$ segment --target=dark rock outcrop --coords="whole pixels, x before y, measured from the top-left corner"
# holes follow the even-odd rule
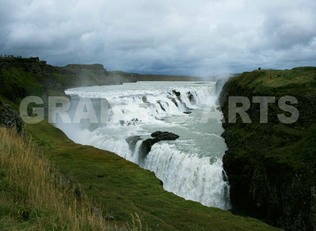
[[[152,133],[151,136],[154,137],[155,140],[157,140],[157,142],[163,140],[177,140],[175,139],[179,138],[179,136],[173,133],[169,132],[155,131],[157,132]]]
[[[222,136],[224,137],[228,147],[223,159],[224,168],[229,178],[231,201],[234,212],[252,216],[288,231],[315,230],[316,226],[316,206],[315,195],[316,173],[316,123],[315,119],[316,107],[316,68],[303,68],[284,71],[256,71],[249,73],[245,73],[240,76],[230,79],[225,85],[219,99],[226,123],[223,124],[225,131]],[[270,104],[268,108],[268,123],[260,123],[260,109],[258,104],[252,103],[250,108],[247,112],[253,123],[244,124],[238,116],[236,123],[228,123],[229,108],[228,101],[228,96],[244,96],[251,100],[253,96],[275,96],[277,103],[280,98],[289,94],[297,98],[299,103],[294,106],[299,110],[300,116],[297,122],[290,124],[284,124],[279,121],[277,115],[281,112],[277,104]],[[291,79],[295,79],[298,75],[302,79],[292,84]],[[270,79],[274,79],[274,85],[265,82]]]
[[[187,92],[187,96],[189,99],[192,105],[193,103],[193,105],[196,104],[196,101],[194,96],[191,92]]]
[[[180,99],[181,93],[175,90],[171,91],[174,92],[172,93],[178,97],[178,99]]]
[[[8,105],[4,104],[0,101],[0,127],[4,127],[8,128],[13,129],[18,133],[16,134],[22,135],[24,132],[24,125],[22,120],[18,113],[14,110]]]
[[[151,147],[156,143],[165,140],[175,140],[179,138],[179,136],[173,133],[169,132],[156,131],[150,135],[154,138],[145,139],[147,140],[143,141],[140,147],[140,154],[139,152],[140,161],[142,161],[151,150]]]

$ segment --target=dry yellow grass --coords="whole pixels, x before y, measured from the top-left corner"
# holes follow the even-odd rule
[[[4,180],[9,186],[11,195],[15,203],[25,205],[28,209],[23,209],[19,210],[19,216],[28,220],[32,213],[35,213],[30,222],[26,223],[24,230],[139,230],[140,227],[138,219],[134,219],[130,227],[126,224],[117,224],[112,221],[107,221],[98,208],[95,207],[91,201],[87,198],[79,187],[73,184],[68,180],[53,167],[49,160],[44,157],[34,146],[31,142],[27,142],[8,129],[0,128],[0,168],[5,173]],[[10,231],[18,228],[11,224]]]

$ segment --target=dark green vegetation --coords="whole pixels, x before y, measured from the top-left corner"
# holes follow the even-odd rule
[[[229,212],[214,208],[208,208],[194,202],[187,201],[163,190],[161,182],[150,172],[142,169],[136,165],[125,160],[115,154],[88,146],[84,146],[73,143],[59,130],[44,121],[39,124],[25,126],[25,132],[43,152],[45,157],[54,163],[55,167],[76,184],[80,185],[84,192],[102,211],[105,217],[111,222],[118,224],[127,222],[132,223],[140,219],[143,230],[198,230],[277,230],[255,219],[233,215]],[[0,60],[0,100],[17,109],[20,101],[23,97],[34,94],[45,97],[49,95],[63,94],[65,88],[78,86],[84,82],[88,85],[104,84],[108,81],[101,72],[106,71],[97,65],[91,66],[81,65],[77,66],[57,67],[50,66],[36,59],[7,58]],[[0,220],[11,214],[10,226],[19,228],[23,219],[15,214],[22,209],[18,206],[14,207],[15,198],[11,198],[7,188],[3,186],[0,190],[0,195],[5,195],[5,201],[14,201],[10,204],[2,204],[0,199]],[[39,213],[45,217],[45,213]],[[84,69],[84,72],[78,71]]]
[[[273,70],[266,70],[249,72],[233,78],[226,83],[223,89],[220,100],[225,119],[228,122],[228,103],[227,96],[246,96],[251,100],[253,96],[275,96],[277,100],[283,96],[289,95],[297,98],[298,102],[295,106],[299,111],[299,118],[297,122],[292,124],[282,124],[277,118],[277,114],[282,113],[277,104],[269,104],[268,117],[268,123],[259,124],[259,103],[252,104],[248,112],[253,123],[249,124],[242,123],[240,118],[235,123],[224,123],[225,131],[223,135],[229,148],[224,157],[224,167],[228,175],[231,187],[231,198],[235,212],[254,216],[286,230],[316,230],[316,192],[315,187],[316,177],[315,173],[316,165],[316,67],[303,67],[285,71]]]

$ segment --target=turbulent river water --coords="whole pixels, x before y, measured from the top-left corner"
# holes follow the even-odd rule
[[[66,94],[71,96],[71,108],[83,108],[81,112],[85,115],[89,114],[86,119],[79,120],[75,123],[64,123],[60,120],[56,123],[57,127],[64,131],[68,137],[77,143],[93,146],[102,149],[111,151],[153,172],[163,183],[164,189],[188,200],[197,201],[204,205],[226,209],[230,208],[229,199],[229,186],[222,165],[222,158],[227,147],[221,135],[223,131],[221,122],[222,113],[217,109],[215,91],[215,82],[137,82],[118,85],[75,88],[66,90]],[[149,138],[154,131],[167,131],[179,135],[178,140],[166,141],[161,141],[153,145],[150,151],[145,157],[140,155],[140,147],[143,141]],[[75,109],[70,109],[73,116],[77,115]]]

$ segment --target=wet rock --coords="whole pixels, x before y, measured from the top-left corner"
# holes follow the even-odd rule
[[[173,90],[173,93],[178,97],[180,97],[181,93],[175,90]]]
[[[187,95],[191,103],[191,104],[195,105],[196,103],[196,101],[194,96],[190,91],[186,93],[188,94]]]
[[[159,141],[164,140],[177,140],[175,139],[179,138],[179,136],[173,133],[169,132],[168,132],[157,131],[153,133],[150,135]]]
[[[174,98],[171,99],[171,100],[176,106],[177,108],[178,106],[178,104]]]
[[[142,161],[147,155],[151,150],[151,147],[156,143],[165,140],[175,140],[179,138],[179,136],[173,133],[169,132],[156,131],[150,135],[154,138],[145,139],[147,140],[143,141],[140,147],[140,151],[139,155],[140,157],[140,161]]]
[[[162,106],[162,105],[161,101],[157,101],[157,102],[162,110],[165,111],[167,110]]]
[[[148,103],[147,97],[145,96],[143,96],[142,99],[143,103]]]
[[[132,151],[134,151],[137,143],[140,139],[141,140],[140,136],[132,136],[130,137],[129,137],[125,139],[129,146],[129,149]]]

